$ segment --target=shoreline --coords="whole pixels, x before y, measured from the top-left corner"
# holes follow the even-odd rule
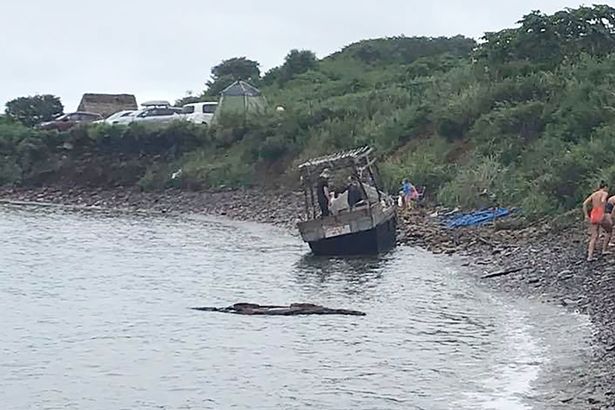
[[[585,262],[586,240],[586,228],[576,218],[576,214],[566,214],[560,220],[540,223],[525,228],[509,217],[494,226],[448,229],[439,224],[439,219],[429,216],[433,210],[419,209],[402,212],[398,244],[423,248],[435,254],[464,256],[464,266],[483,275],[480,279],[488,286],[516,297],[531,297],[588,315],[596,330],[591,340],[593,357],[588,365],[591,371],[580,392],[562,392],[566,397],[560,398],[560,405],[572,405],[595,409],[615,408],[615,256],[602,257],[593,263]],[[227,217],[235,220],[268,223],[294,230],[296,218],[304,213],[303,194],[289,191],[265,191],[256,189],[195,192],[172,190],[150,193],[121,188],[108,190],[84,188],[46,188],[31,189],[0,188],[0,201],[64,205],[95,209],[110,209],[167,213],[199,213]]]
[[[176,190],[168,190],[160,192],[142,192],[136,189],[122,188],[113,189],[81,188],[53,188],[49,187],[28,189],[18,188],[0,188],[0,200],[5,202],[73,206],[81,207],[85,209],[110,209],[132,211],[144,211],[164,213],[199,213],[218,216],[222,216],[241,221],[249,221],[274,224],[292,229],[295,225],[297,216],[304,214],[303,193],[283,191],[264,191],[256,189],[205,191],[199,192]]]

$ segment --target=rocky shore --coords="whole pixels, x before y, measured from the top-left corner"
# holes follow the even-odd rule
[[[535,298],[563,306],[573,311],[588,315],[595,328],[592,344],[593,354],[590,374],[579,374],[577,380],[570,380],[570,389],[563,392],[556,400],[563,404],[570,403],[570,408],[615,409],[615,256],[603,255],[594,262],[586,262],[587,228],[581,218],[581,211],[576,211],[563,215],[555,220],[547,220],[530,224],[511,218],[486,227],[446,229],[433,214],[433,210],[415,210],[403,215],[403,233],[401,241],[406,244],[423,247],[433,253],[464,256],[470,271],[481,275],[481,280],[500,291],[516,295]]]
[[[579,377],[562,395],[552,399],[569,408],[615,409],[615,256],[604,256],[591,263],[585,261],[586,229],[578,211],[564,215],[557,219],[530,224],[513,218],[503,219],[493,227],[445,229],[432,208],[403,212],[399,240],[403,244],[422,247],[436,254],[458,255],[464,258],[468,271],[480,273],[482,281],[501,291],[520,296],[538,298],[588,315],[595,327],[591,371]],[[39,202],[94,208],[136,210],[167,213],[178,212],[193,212],[224,216],[235,219],[278,224],[291,228],[304,211],[302,194],[297,192],[248,190],[201,192],[168,191],[160,193],[148,193],[123,189],[112,190],[40,188],[36,189],[0,189],[0,201]]]

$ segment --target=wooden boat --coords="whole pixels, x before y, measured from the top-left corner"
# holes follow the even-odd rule
[[[313,253],[319,255],[351,255],[374,254],[385,252],[396,245],[396,205],[392,198],[379,188],[377,167],[374,158],[370,157],[374,150],[368,146],[354,150],[341,152],[307,161],[299,166],[305,198],[305,218],[297,224],[303,240],[308,243]],[[336,202],[336,209],[331,206],[331,215],[322,216],[319,207],[315,201],[315,186],[324,169],[336,176],[341,176],[341,180],[352,178],[360,189],[362,200],[351,206],[342,195]],[[332,181],[330,189],[335,190],[336,182]]]

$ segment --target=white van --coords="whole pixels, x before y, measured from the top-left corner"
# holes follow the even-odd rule
[[[192,103],[184,105],[182,109],[182,114],[185,119],[191,122],[198,124],[205,124],[210,125],[215,113],[218,103],[216,102],[199,102],[197,103]]]

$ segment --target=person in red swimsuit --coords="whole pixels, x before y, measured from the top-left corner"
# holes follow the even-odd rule
[[[596,242],[599,236],[601,227],[608,233],[612,231],[612,226],[605,214],[605,209],[608,197],[608,188],[606,182],[601,182],[599,189],[586,198],[583,204],[583,212],[585,217],[590,223],[590,238],[588,246],[588,255],[587,260],[589,261],[593,260],[593,254],[595,250]],[[588,209],[591,204],[591,210]]]

